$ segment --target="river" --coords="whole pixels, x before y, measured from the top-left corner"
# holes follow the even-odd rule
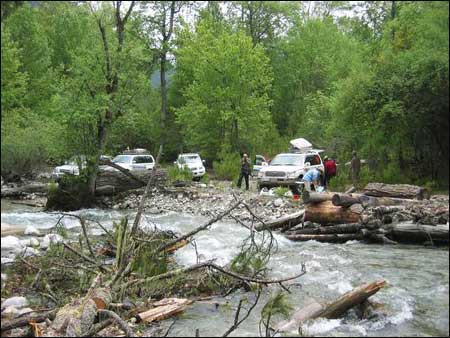
[[[343,244],[328,244],[313,242],[292,242],[277,234],[278,251],[272,258],[270,264],[271,271],[269,277],[279,278],[297,274],[301,269],[302,262],[306,265],[307,274],[287,285],[292,293],[288,295],[289,302],[295,310],[313,301],[329,301],[363,283],[383,279],[388,285],[370,299],[382,305],[378,318],[361,321],[351,314],[342,319],[334,320],[317,319],[303,326],[303,334],[310,336],[449,336],[449,247],[439,248],[406,245],[388,246],[364,244],[354,241]],[[231,325],[234,318],[234,309],[243,293],[235,293],[225,298],[218,297],[212,302],[194,303],[181,315],[172,328],[170,336],[193,336],[197,328],[202,336],[221,336]],[[199,233],[195,238],[201,259],[217,259],[217,264],[226,264],[238,252],[238,248],[248,231],[234,222],[222,221],[212,226],[210,230]],[[2,200],[1,222],[22,226],[32,225],[41,229],[48,229],[54,226],[59,217],[45,213],[34,208],[15,204]],[[171,213],[144,216],[142,225],[185,233],[206,221],[206,217]],[[250,316],[231,336],[259,336],[258,325],[262,306],[271,294],[278,290],[278,286],[271,286],[265,291],[263,299]],[[110,229],[112,222],[125,214],[133,216],[133,211],[87,209],[76,212],[101,222]],[[176,252],[175,257],[180,264],[189,265],[197,262],[194,246],[186,246]],[[81,228],[75,218],[64,218],[64,223],[71,232],[78,232]],[[91,234],[98,234],[102,230],[92,227]],[[173,321],[167,320],[162,326],[168,326]],[[2,256],[8,254],[2,251]]]

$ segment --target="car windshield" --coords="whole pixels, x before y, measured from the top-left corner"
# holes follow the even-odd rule
[[[284,154],[282,155],[278,155],[274,158],[270,164],[273,166],[280,166],[284,165],[289,166],[296,166],[303,165],[304,163],[304,156],[298,155],[288,154]]]
[[[180,158],[180,162],[183,163],[192,164],[197,163],[201,161],[199,156],[195,155],[191,155],[193,156],[184,156]]]
[[[131,163],[132,156],[126,155],[119,155],[115,157],[112,162],[115,163]]]

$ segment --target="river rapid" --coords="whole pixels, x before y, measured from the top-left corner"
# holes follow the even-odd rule
[[[449,247],[439,248],[407,245],[385,246],[364,244],[354,241],[343,244],[328,244],[314,242],[292,242],[280,235],[275,235],[278,243],[278,252],[273,255],[269,266],[271,270],[268,277],[281,278],[297,274],[301,269],[302,263],[306,264],[307,274],[294,281],[286,283],[291,292],[288,296],[288,301],[296,311],[314,300],[321,302],[331,301],[340,295],[363,283],[384,279],[388,285],[370,299],[383,305],[377,309],[378,316],[371,319],[359,320],[353,312],[341,319],[331,320],[319,319],[309,322],[302,327],[302,335],[313,336],[449,336]],[[211,301],[194,303],[178,318],[169,336],[194,336],[197,328],[201,336],[221,336],[232,324],[236,307],[240,297],[252,296],[241,291],[226,297],[216,297]],[[231,220],[215,223],[210,230],[198,233],[195,239],[201,260],[216,259],[216,263],[226,265],[239,250],[239,246],[249,231]],[[2,199],[1,210],[1,222],[24,228],[30,224],[44,232],[52,228],[60,217],[56,214],[47,214],[35,208],[14,204]],[[206,217],[171,212],[157,215],[144,214],[142,225],[173,231],[182,235],[207,221]],[[270,295],[278,291],[278,286],[267,287],[261,301],[250,316],[231,336],[259,336],[258,326],[261,310]],[[134,216],[135,210],[112,210],[86,209],[74,213],[100,221],[106,228],[111,228],[114,221],[125,215]],[[195,247],[189,245],[177,251],[175,257],[178,263],[187,266],[196,263]],[[78,219],[65,217],[63,221],[70,233],[75,234],[81,230]],[[103,233],[94,226],[89,230],[92,235]],[[163,328],[173,323],[170,319],[161,324]],[[2,257],[7,257],[9,252],[2,250]]]

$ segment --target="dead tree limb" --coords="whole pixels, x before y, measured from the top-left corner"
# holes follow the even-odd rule
[[[37,322],[35,323],[43,322],[47,319],[54,319],[56,314],[56,308],[55,310],[47,311],[39,313],[35,313],[27,314],[22,317],[15,318],[9,321],[2,319],[1,324],[1,332],[5,331],[10,330],[28,325],[31,322]]]
[[[126,337],[136,337],[136,335],[131,329],[126,322],[119,317],[115,312],[107,310],[102,309],[98,311],[100,315],[105,315],[109,317],[114,323],[118,325],[121,330],[125,332]]]
[[[167,243],[160,246],[157,250],[157,252],[161,252],[170,247],[183,240],[189,239],[191,237],[198,233],[198,232],[206,230],[208,227],[217,222],[227,215],[238,206],[242,203],[242,201],[238,201],[225,211],[213,218],[203,225],[180,237],[174,239],[174,240],[170,241]]]
[[[159,162],[162,155],[162,145],[160,145],[159,151],[150,177],[147,183],[144,193],[142,197],[138,208],[137,213],[132,226],[130,234],[131,236],[135,235],[136,232],[140,222],[142,214],[149,191],[151,186],[152,186]]]
[[[235,330],[239,327],[239,325],[247,319],[259,301],[262,292],[261,289],[259,289],[255,300],[248,310],[246,314],[240,319],[239,318],[240,312],[242,307],[243,299],[240,299],[237,310],[236,311],[233,324],[222,336],[222,337],[226,337]]]
[[[125,175],[136,181],[142,185],[145,185],[146,183],[138,177],[132,174],[131,171],[120,166],[109,160],[100,159],[100,164],[106,165],[116,169]]]
[[[90,330],[89,330],[81,335],[81,337],[92,337],[99,332],[109,326],[113,324],[114,322],[113,320],[109,318],[109,319],[102,321],[99,323],[93,325]]]

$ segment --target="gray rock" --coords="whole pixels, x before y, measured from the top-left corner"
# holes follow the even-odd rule
[[[25,235],[38,236],[40,235],[40,231],[34,227],[33,226],[29,226],[25,229],[24,234]]]
[[[26,308],[24,308],[17,311],[17,316],[20,316],[27,313],[33,312],[34,310],[28,307]]]
[[[10,264],[14,262],[14,259],[13,258],[1,257],[1,264],[2,266]]]
[[[17,308],[13,306],[9,306],[2,310],[2,316],[7,315],[11,317],[16,317],[18,312]]]
[[[28,300],[24,297],[19,296],[15,296],[7,299],[1,303],[1,308],[2,310],[12,306],[18,309],[22,308],[28,305]]]
[[[17,237],[13,236],[6,236],[1,238],[1,245],[2,249],[8,249],[14,251],[19,251],[22,249],[22,245],[20,240]]]
[[[273,205],[277,207],[277,208],[282,206],[284,203],[282,199],[281,198],[277,198],[277,199],[273,201]]]
[[[23,257],[39,256],[40,252],[34,248],[30,247],[25,247],[27,248],[24,248],[22,253]]]

